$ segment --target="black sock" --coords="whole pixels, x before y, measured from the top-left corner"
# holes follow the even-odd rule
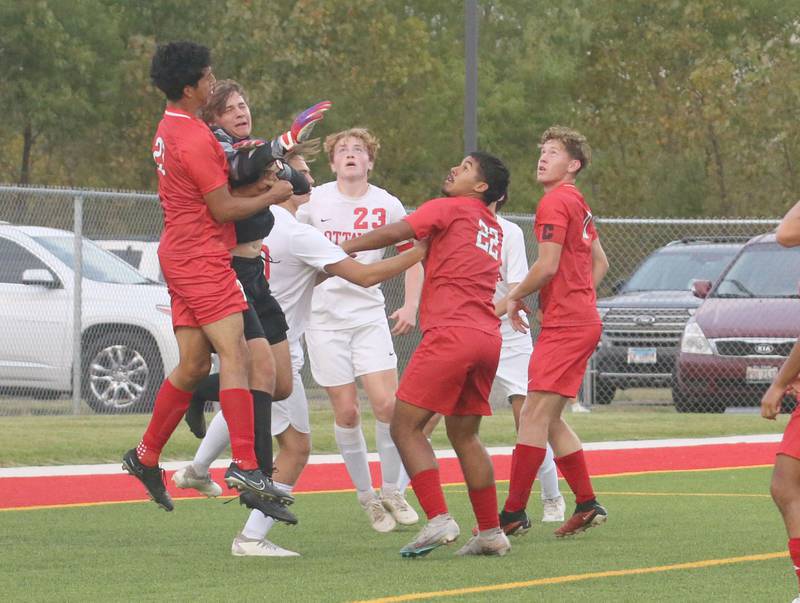
[[[272,396],[267,392],[256,390],[251,390],[253,398],[254,416],[255,453],[261,470],[271,476],[273,464],[273,444],[271,432],[271,412]]]
[[[214,373],[207,376],[196,388],[193,394],[191,404],[204,404],[208,401],[219,401],[220,379],[219,373]]]

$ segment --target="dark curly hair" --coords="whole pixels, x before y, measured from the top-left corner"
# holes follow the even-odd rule
[[[488,153],[477,150],[468,155],[477,161],[482,180],[488,185],[488,189],[483,193],[483,202],[488,205],[496,201],[504,201],[506,197],[510,178],[510,174],[508,169],[500,159]]]
[[[179,41],[158,46],[151,62],[150,76],[153,84],[161,90],[171,102],[182,99],[184,86],[196,86],[199,80],[203,77],[205,69],[211,65],[211,53],[207,47],[188,41]]]

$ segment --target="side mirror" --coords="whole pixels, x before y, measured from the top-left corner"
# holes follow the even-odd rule
[[[58,288],[60,284],[51,272],[45,269],[28,269],[22,272],[22,282],[24,285],[41,286],[50,289]]]
[[[611,287],[611,291],[613,295],[617,295],[622,289],[625,285],[626,281],[622,280],[617,280]]]
[[[708,295],[713,285],[712,281],[704,280],[696,280],[692,283],[691,290],[694,296],[704,300]]]

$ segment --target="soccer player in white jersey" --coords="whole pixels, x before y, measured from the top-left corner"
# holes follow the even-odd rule
[[[284,311],[289,328],[288,337],[293,373],[293,391],[289,398],[272,404],[272,434],[278,440],[279,452],[275,459],[275,487],[290,493],[307,462],[311,447],[310,428],[307,399],[300,374],[304,361],[301,338],[310,319],[313,287],[322,278],[337,275],[361,287],[368,287],[399,274],[424,257],[424,247],[418,247],[390,259],[367,265],[357,262],[315,229],[296,220],[294,216],[299,206],[308,201],[308,195],[295,196],[283,204],[272,206],[276,225],[264,242],[268,246],[271,264],[270,281],[272,291]],[[234,538],[231,551],[234,556],[290,557],[299,555],[265,539],[275,521],[254,509],[241,532]],[[228,442],[227,426],[221,414],[217,414],[211,422],[192,465],[196,471],[207,471],[210,464],[224,449]],[[285,158],[290,166],[306,176],[312,185],[313,181],[303,155],[314,155],[315,144],[300,144]],[[403,511],[416,520],[416,512],[408,505]]]
[[[390,333],[383,294],[378,286],[365,289],[334,277],[316,287],[313,298],[311,322],[306,332],[306,341],[313,377],[319,385],[325,387],[333,408],[335,438],[357,493],[358,500],[367,514],[374,529],[380,532],[390,532],[398,523],[407,524],[411,517],[403,510],[409,508],[397,483],[406,481],[401,460],[389,431],[398,383],[397,362],[391,336],[408,333],[415,325],[423,274],[421,264],[406,271],[404,305],[389,317],[396,321]],[[310,202],[299,209],[296,219],[313,226],[334,243],[340,244],[384,225],[401,221],[407,213],[398,199],[368,181],[379,147],[377,139],[366,129],[352,128],[327,137],[324,147],[337,180],[313,188]],[[356,384],[358,378],[370,402],[376,421],[376,445],[380,460],[382,484],[379,496],[373,489],[367,456],[367,447],[361,426]],[[385,250],[359,252],[357,259],[365,264],[380,261]]]
[[[500,400],[508,400],[512,406],[516,426],[518,427],[520,410],[527,394],[527,380],[528,366],[533,349],[530,333],[522,333],[514,330],[506,313],[505,299],[509,291],[529,273],[523,232],[519,226],[497,214],[497,220],[503,231],[500,274],[494,298],[498,314],[501,314],[501,329],[502,343],[500,360],[490,396],[493,403]],[[565,502],[559,490],[557,470],[554,462],[552,449],[548,445],[546,457],[539,471],[538,477],[541,481],[541,496],[543,504],[542,522],[560,522],[564,520]]]

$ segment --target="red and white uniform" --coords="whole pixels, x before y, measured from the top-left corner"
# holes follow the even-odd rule
[[[164,216],[164,226],[158,252],[161,267],[171,295],[173,325],[195,327],[214,322],[230,314],[243,311],[247,306],[242,290],[230,265],[230,249],[236,244],[233,223],[221,224],[214,220],[204,199],[204,195],[227,184],[228,176],[227,160],[219,144],[205,123],[195,116],[170,106],[165,112],[153,140],[153,157],[157,168],[159,197]]]
[[[305,335],[312,373],[316,382],[325,387],[342,385],[353,382],[357,376],[396,368],[397,361],[386,316],[385,300],[379,284],[365,289],[335,276],[314,288],[311,320]],[[353,198],[342,195],[335,181],[313,188],[310,201],[298,208],[297,219],[314,227],[333,243],[338,245],[345,241],[362,235],[384,225],[402,220],[407,214],[400,201],[383,189],[370,184],[365,195],[359,198]],[[360,263],[368,264],[383,260],[384,249],[359,252],[355,257]],[[405,243],[397,246],[401,250],[411,244]]]
[[[420,309],[420,321],[423,337],[403,374],[397,394],[399,400],[446,415],[491,415],[488,398],[500,355],[501,339],[499,331],[500,320],[494,314],[493,298],[499,275],[502,244],[502,231],[493,213],[479,200],[466,197],[432,199],[406,218],[418,239],[430,238]]]
[[[602,323],[596,308],[596,296],[592,274],[592,242],[598,238],[591,211],[578,189],[572,184],[563,184],[547,192],[541,199],[537,209],[534,231],[539,243],[557,243],[563,246],[558,269],[553,279],[542,288],[539,294],[540,308],[543,312],[542,329],[531,358],[529,369],[529,391],[553,392],[569,398],[577,396],[588,360],[596,348],[601,333]]]

